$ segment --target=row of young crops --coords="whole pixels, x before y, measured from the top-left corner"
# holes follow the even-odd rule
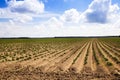
[[[51,55],[55,53],[59,54],[58,53],[62,50],[64,51],[65,50],[68,48],[69,48],[73,45],[78,43],[77,41],[77,43],[74,41],[70,40],[66,41],[62,40],[62,42],[60,39],[56,40],[52,39],[35,40],[31,41],[33,40],[16,40],[16,39],[12,41],[10,40],[4,39],[6,40],[2,39],[4,40],[0,40],[0,62],[15,61],[24,61],[32,59],[36,59],[34,60],[45,57],[48,55]],[[79,42],[79,39],[78,40]]]
[[[71,72],[80,73],[87,72],[91,73],[98,72],[110,74],[115,74],[119,75],[120,73],[120,45],[120,39],[118,38],[114,39],[98,38],[100,39],[94,38],[82,38],[84,39],[79,38],[75,38],[69,39],[64,38],[62,39],[48,39],[45,41],[46,39],[40,40],[42,39],[36,40],[29,40],[31,39],[25,40],[13,40],[13,42],[9,42],[8,40],[4,41],[1,40],[0,45],[0,64],[9,62],[10,63],[18,63],[23,65],[21,66],[26,66],[30,65],[36,67],[40,67],[43,72]]]

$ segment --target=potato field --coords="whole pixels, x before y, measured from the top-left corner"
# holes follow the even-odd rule
[[[37,39],[39,38],[33,39],[0,39],[0,80],[120,80],[120,38],[118,37],[112,37],[108,38],[45,38]]]

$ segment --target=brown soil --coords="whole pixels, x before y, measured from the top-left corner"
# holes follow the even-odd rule
[[[120,52],[116,51],[115,49],[110,47],[110,46],[105,43],[101,42],[107,49],[108,51],[108,48],[110,52],[110,49],[112,53],[110,54],[112,55],[119,59],[120,61],[120,53],[119,55]]]
[[[115,63],[105,52],[103,49],[104,47],[111,55],[116,56],[109,50],[107,49],[111,47],[108,47],[106,44],[99,42],[96,38],[93,42],[93,38],[91,41],[86,41],[86,43],[82,43],[78,44],[77,42],[76,44],[69,46],[71,47],[66,47],[66,49],[57,50],[55,53],[54,50],[50,50],[47,52],[40,53],[46,57],[40,58],[42,56],[38,56],[38,60],[34,60],[34,58],[26,61],[22,61],[6,62],[0,63],[0,80],[120,80],[120,66]],[[106,64],[101,55],[100,54],[102,53],[112,64],[113,62],[113,66],[106,66]],[[93,49],[94,46],[95,53],[97,58],[99,62],[99,64],[96,64],[96,62],[94,58]],[[87,53],[88,52],[87,64],[84,65],[85,57]],[[101,53],[99,51],[100,49]],[[53,52],[48,52],[51,51]]]
[[[89,44],[90,46],[90,41],[86,46],[81,53],[81,54],[76,61],[70,68],[69,70],[75,72],[80,73],[80,72],[84,66],[84,61],[87,51]]]
[[[58,71],[59,69],[60,71],[64,71],[68,70],[68,68],[72,65],[73,61],[80,52],[81,52],[83,46],[84,47],[86,44],[83,45],[81,45],[80,48],[79,48],[75,51],[73,51],[72,56],[68,57],[68,59],[63,61],[64,62],[59,63],[59,65],[58,65],[56,70]],[[58,69],[58,70],[57,70],[57,69]]]
[[[119,80],[119,77],[115,77],[112,75],[107,74],[103,72],[100,70],[97,72],[91,72],[91,69],[87,67],[83,67],[85,68],[81,71],[84,73],[78,73],[68,72],[60,73],[62,72],[55,73],[57,72],[42,72],[40,68],[39,67],[35,68],[31,66],[28,66],[23,68],[19,65],[20,66],[14,66],[11,70],[1,69],[0,70],[0,79],[3,80],[94,80],[92,79],[97,80]]]
[[[94,42],[91,42],[88,53],[88,57],[86,66],[90,68],[91,68],[92,71],[95,71],[96,69],[96,65],[94,61],[93,60],[93,53],[92,46],[93,48],[92,43]]]
[[[120,66],[118,65],[110,58],[107,56],[106,52],[102,50],[102,48],[101,47],[103,47],[105,49],[104,46],[101,43],[99,43],[99,47],[100,47],[100,49],[104,55],[105,56],[109,59],[110,62],[112,62],[115,68],[117,68],[119,70]],[[102,46],[100,47],[100,46]],[[110,53],[109,54],[110,54]]]

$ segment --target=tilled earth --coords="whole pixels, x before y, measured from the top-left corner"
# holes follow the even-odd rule
[[[97,72],[93,72],[89,69],[91,68],[86,67],[80,72],[82,73],[75,73],[74,71],[70,71],[62,72],[63,71],[55,72],[43,72],[40,67],[38,67],[36,68],[31,66],[23,67],[21,65],[17,65],[17,66],[12,67],[14,68],[8,67],[1,69],[0,70],[0,80],[120,80],[120,76],[119,78],[120,75],[116,74],[108,74],[101,70],[95,71]]]

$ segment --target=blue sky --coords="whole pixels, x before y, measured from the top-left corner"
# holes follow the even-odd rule
[[[87,1],[83,0],[80,1],[76,0],[65,0],[67,1],[61,0],[48,0],[48,2],[45,2],[46,8],[45,9],[49,11],[58,12],[62,12],[68,9],[75,8],[78,10],[83,11],[86,9],[87,9],[88,6],[92,0],[85,0]]]
[[[14,37],[19,36],[38,37],[42,37],[63,36],[95,36],[114,35],[120,35],[120,27],[119,23],[120,13],[120,0],[1,0],[0,3],[0,37]]]
[[[67,1],[63,0],[41,0],[45,3],[43,4],[47,7],[45,7],[46,11],[55,12],[62,12],[66,10],[71,8],[75,8],[80,11],[85,11],[88,7],[88,5],[94,0],[79,0],[81,1],[75,0],[65,0]],[[0,3],[0,8],[4,8],[8,6],[7,5],[5,1],[6,0],[1,0]],[[120,0],[112,0],[112,3],[115,4],[116,3],[120,5]],[[16,0],[19,1],[24,1],[22,0]]]

